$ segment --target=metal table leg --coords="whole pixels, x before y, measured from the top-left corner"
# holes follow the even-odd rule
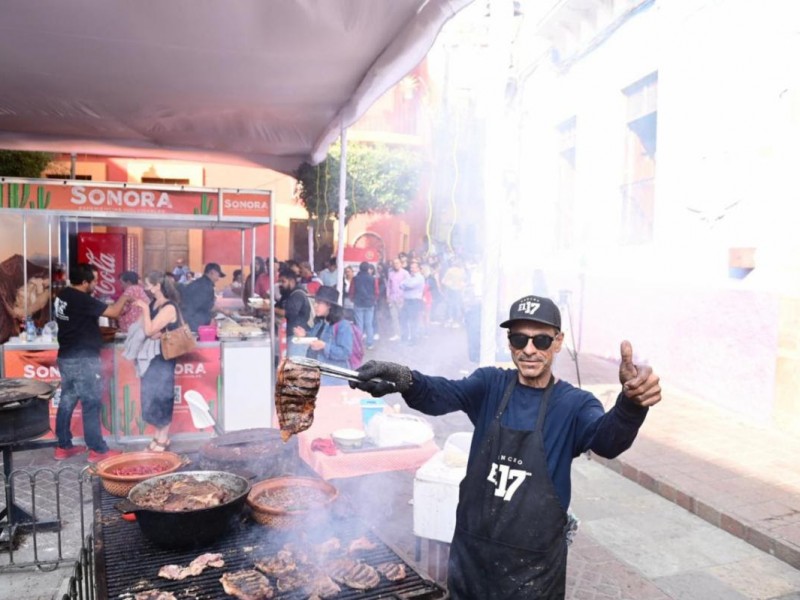
[[[15,503],[14,481],[11,475],[13,471],[13,445],[5,445],[2,449],[6,505],[0,512],[0,545],[8,544],[12,542],[17,532],[23,533],[35,530],[54,530],[60,528],[60,521],[56,519],[52,520],[37,519],[30,513]]]

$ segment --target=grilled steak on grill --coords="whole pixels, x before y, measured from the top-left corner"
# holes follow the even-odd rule
[[[378,565],[377,569],[388,581],[396,582],[405,579],[406,575],[405,565],[398,563],[387,562]]]
[[[286,441],[294,434],[299,433],[309,428],[313,422],[313,414],[317,395],[320,385],[320,372],[317,368],[299,365],[286,358],[281,361],[278,370],[275,392],[276,411],[278,415],[282,439]]]
[[[318,574],[313,580],[305,586],[305,592],[309,594],[309,600],[316,600],[330,598],[341,592],[341,588],[328,576],[323,574]]]
[[[177,600],[175,596],[171,592],[167,592],[158,590],[148,590],[143,592],[138,593],[134,596],[134,600]]]
[[[296,570],[297,564],[294,559],[291,552],[285,550],[281,550],[273,557],[259,559],[255,561],[255,568],[265,574],[274,577],[280,577],[288,574]]]
[[[281,593],[289,592],[305,586],[309,582],[309,578],[312,574],[307,568],[303,571],[294,571],[279,577],[276,582],[276,588]]]
[[[241,600],[268,600],[274,597],[274,590],[271,586],[268,579],[263,575],[254,570],[241,570],[236,572],[226,573],[219,579],[226,593]]]
[[[324,542],[314,546],[314,553],[318,559],[323,560],[327,559],[330,555],[339,553],[342,547],[340,539],[336,537],[332,537]]]
[[[367,590],[376,587],[380,582],[380,577],[377,571],[372,567],[364,563],[356,563],[355,567],[346,573],[342,578],[343,583],[349,587],[360,590]]]
[[[350,543],[348,547],[348,554],[355,554],[362,551],[370,551],[375,549],[378,546],[372,542],[366,537],[362,535],[362,537],[357,538]]]
[[[178,565],[164,565],[159,571],[158,576],[166,579],[175,580],[182,580],[190,576],[195,576],[200,574],[208,567],[221,567],[225,564],[221,554],[217,553],[206,553],[199,556],[192,561],[188,567],[182,567]]]
[[[323,568],[324,572],[337,582],[344,583],[344,578],[347,573],[357,566],[357,561],[350,558],[340,558],[327,562]]]

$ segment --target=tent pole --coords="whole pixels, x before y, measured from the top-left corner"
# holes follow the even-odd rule
[[[338,280],[338,286],[340,303],[343,307],[343,294],[344,288],[343,284],[344,262],[345,228],[345,210],[347,201],[346,197],[347,149],[347,138],[346,134],[347,130],[344,126],[341,126],[340,134],[341,144],[340,172],[339,183],[339,198],[338,231],[337,266]]]

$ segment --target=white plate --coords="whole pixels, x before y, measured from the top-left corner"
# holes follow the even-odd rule
[[[303,345],[309,345],[319,338],[313,337],[300,337],[296,336],[292,338],[292,344]]]

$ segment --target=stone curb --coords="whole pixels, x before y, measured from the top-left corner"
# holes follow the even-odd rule
[[[684,490],[661,478],[655,477],[622,458],[607,459],[591,453],[591,459],[649,490],[678,505],[713,525],[790,565],[794,568],[800,570],[800,549],[773,535],[766,531],[755,527],[736,516],[720,510],[709,504],[699,497],[694,497],[690,491]]]

